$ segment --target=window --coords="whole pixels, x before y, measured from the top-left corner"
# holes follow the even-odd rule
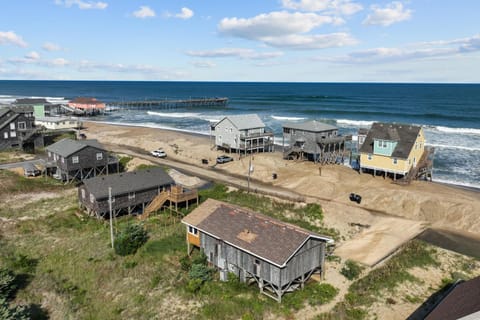
[[[96,156],[97,161],[98,160],[102,160],[103,158],[103,153],[97,153]]]
[[[397,158],[393,158],[393,164],[396,165],[398,161],[398,159]]]
[[[259,275],[260,273],[260,261],[258,259],[254,259],[254,264],[253,269],[254,269],[253,271],[255,275]]]
[[[63,156],[61,158],[61,162],[64,163],[65,163],[65,160]]]
[[[383,141],[383,146],[381,147],[386,148],[387,148],[387,142],[385,141]]]
[[[198,230],[195,228],[191,226],[188,226],[188,231],[189,233],[194,235],[198,235]]]
[[[73,156],[72,159],[72,163],[75,164],[79,163],[79,157],[77,156]]]
[[[368,154],[368,160],[372,160],[373,156],[372,158],[372,154]]]
[[[95,199],[93,194],[90,194],[90,202],[93,203],[94,203]]]
[[[11,130],[15,130],[15,123],[11,122],[13,123],[10,123],[10,128]]]
[[[8,139],[9,137],[8,132],[4,132],[4,139]]]
[[[81,193],[82,199],[85,199],[85,190],[83,189],[81,189]]]
[[[51,152],[49,150],[48,155],[49,159],[51,156]]]
[[[10,134],[11,137],[16,137],[16,131],[11,131]]]
[[[25,130],[26,128],[26,122],[18,122],[18,129],[21,130]]]
[[[132,200],[135,199],[135,194],[136,193],[133,192],[129,193],[128,198],[128,200]]]

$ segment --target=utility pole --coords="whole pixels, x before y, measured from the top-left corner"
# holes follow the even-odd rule
[[[113,231],[112,214],[112,198],[111,187],[108,188],[109,196],[109,204],[110,222],[110,228],[111,242],[112,250],[114,247],[114,238]]]
[[[247,185],[247,193],[251,192],[250,191],[250,177],[251,173],[253,170],[253,168],[251,162],[251,153],[250,155],[248,168]]]

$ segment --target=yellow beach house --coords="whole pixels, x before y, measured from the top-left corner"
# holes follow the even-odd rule
[[[425,136],[422,128],[418,126],[401,124],[387,123],[374,123],[368,133],[363,144],[360,149],[360,168],[361,172],[369,172],[375,175],[380,174],[385,176],[390,176],[395,180],[399,177],[406,177],[411,170],[417,168],[419,162],[424,160],[425,144]]]

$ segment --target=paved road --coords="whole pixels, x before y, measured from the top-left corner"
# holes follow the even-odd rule
[[[274,186],[257,181],[250,181],[250,186],[248,186],[247,177],[243,177],[231,174],[221,169],[215,167],[207,166],[202,167],[182,162],[156,158],[145,153],[145,151],[139,150],[129,147],[114,145],[108,145],[108,149],[114,152],[125,154],[150,161],[154,163],[167,166],[193,176],[195,176],[208,181],[213,181],[236,187],[240,189],[263,194],[278,197],[283,199],[302,202],[305,201],[305,196],[282,187]]]

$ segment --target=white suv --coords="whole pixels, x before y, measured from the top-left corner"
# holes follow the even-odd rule
[[[162,158],[168,157],[167,156],[166,152],[162,149],[156,149],[158,150],[151,151],[151,155],[155,157]]]

